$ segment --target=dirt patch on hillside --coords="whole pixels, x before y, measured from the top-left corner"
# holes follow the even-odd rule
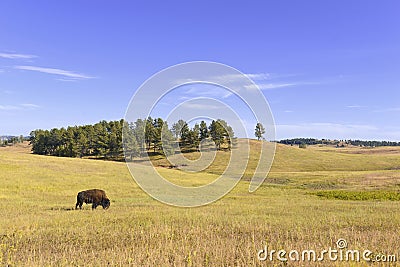
[[[332,146],[330,147],[318,147],[314,146],[313,148],[318,151],[325,152],[332,152],[350,154],[355,154],[376,155],[399,155],[400,153],[400,145],[399,147],[395,146],[385,147],[364,147],[350,146],[342,148],[341,147],[337,148]]]
[[[31,149],[32,147],[29,142],[24,142],[22,143],[18,143],[13,145],[1,146],[0,147],[0,152],[3,151],[20,153],[27,154],[31,153]]]
[[[392,154],[395,155],[399,155],[400,153],[400,147],[385,147],[381,148],[363,148],[347,149],[343,151],[338,150],[341,152],[352,154],[372,154],[377,155],[375,154],[386,155]]]

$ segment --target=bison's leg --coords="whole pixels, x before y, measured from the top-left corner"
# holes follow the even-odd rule
[[[79,205],[79,209],[82,209],[82,205],[83,203],[78,201],[76,204],[75,210],[76,208],[77,210]]]
[[[96,202],[93,202],[92,206],[92,210],[96,209],[98,205]]]
[[[78,193],[77,197],[77,201],[75,209],[79,208],[78,207],[78,205],[81,210],[82,208],[82,206],[83,202],[80,195]]]

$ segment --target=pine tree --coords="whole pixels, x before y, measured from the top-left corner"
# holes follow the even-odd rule
[[[139,155],[140,155],[146,151],[146,140],[145,136],[146,128],[146,121],[145,121],[141,119],[137,119],[135,123],[132,126],[133,132],[134,134],[140,150]]]
[[[208,133],[207,123],[206,125],[205,121],[201,121],[200,124],[199,128],[200,136],[200,140],[203,140],[209,137],[209,131]]]
[[[255,135],[259,141],[260,140],[261,140],[262,137],[263,139],[263,133],[264,135],[266,131],[265,130],[264,126],[260,123],[259,122],[256,124],[255,131]]]
[[[165,121],[164,121],[162,129],[161,139],[162,145],[162,152],[165,156],[169,156],[175,154],[176,147],[175,146],[176,140],[174,137],[174,135],[170,129],[169,130],[168,123]]]
[[[140,150],[134,131],[134,124],[129,124],[125,121],[123,124],[123,135],[124,137],[123,142],[123,146],[125,153],[125,157],[129,157],[130,161],[132,161],[134,156],[138,156],[140,154]]]
[[[149,150],[151,146],[151,144],[154,138],[154,130],[153,119],[150,117],[148,117],[146,121],[145,128],[145,140],[147,144],[147,149]]]

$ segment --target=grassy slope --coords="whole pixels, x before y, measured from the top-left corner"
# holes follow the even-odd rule
[[[98,265],[169,265],[186,266],[258,265],[257,251],[267,244],[272,249],[326,249],[334,246],[337,238],[346,238],[350,248],[369,249],[376,252],[393,253],[400,242],[400,214],[397,201],[348,201],[320,198],[309,193],[331,190],[336,191],[355,192],[372,190],[397,191],[400,183],[400,155],[397,149],[385,150],[375,153],[357,148],[344,150],[316,147],[304,149],[278,145],[275,161],[269,177],[260,189],[252,195],[247,192],[248,182],[242,181],[234,190],[221,200],[209,206],[191,209],[176,208],[162,205],[143,193],[133,181],[124,163],[39,156],[26,153],[26,148],[0,148],[0,264],[9,263],[19,265]],[[96,187],[105,189],[112,201],[110,209],[91,211],[89,205],[82,211],[72,210],[77,191]],[[175,182],[185,184],[199,184],[213,180],[213,173],[218,173],[227,154],[220,153],[217,163],[208,169],[208,175],[187,175],[178,170],[158,169]]]

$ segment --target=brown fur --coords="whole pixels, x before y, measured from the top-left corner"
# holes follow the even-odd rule
[[[92,209],[96,209],[100,204],[103,208],[103,209],[107,209],[110,205],[110,200],[108,199],[104,190],[96,189],[92,189],[90,190],[82,191],[77,194],[77,198],[76,209],[78,208],[78,205],[81,210],[82,208],[83,203],[89,204],[90,202],[92,205]]]

